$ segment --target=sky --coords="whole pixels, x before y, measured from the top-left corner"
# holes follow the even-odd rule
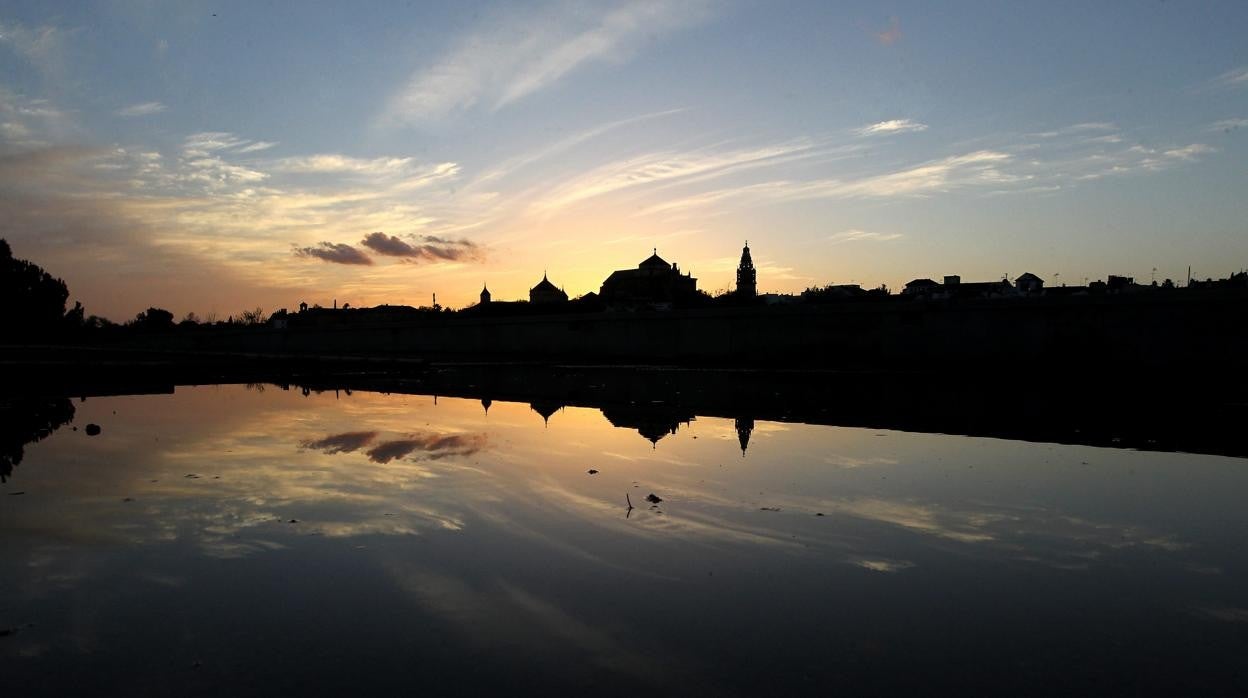
[[[1122,273],[1141,281],[1225,276],[1248,266],[1248,2],[1231,2],[753,2],[746,0],[626,0],[615,2],[292,3],[125,0],[65,3],[0,1],[0,232],[16,253],[64,279],[88,312],[121,321],[150,306],[216,317],[309,304],[392,304],[468,306],[486,283],[496,300],[523,298],[544,273],[573,297],[597,289],[612,270],[634,267],[655,249],[711,293],[731,289],[742,246],[748,239],[762,292],[792,292],[833,282],[899,288],[912,278],[960,274],[964,280],[993,280],[1033,272],[1056,286]]]

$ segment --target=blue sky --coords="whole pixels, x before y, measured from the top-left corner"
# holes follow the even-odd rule
[[[468,304],[486,281],[497,298],[521,298],[545,270],[573,296],[595,289],[613,269],[633,266],[655,247],[711,291],[728,288],[742,240],[750,239],[762,290],[793,291],[824,282],[898,286],[922,275],[993,279],[1031,271],[1059,285],[1114,273],[1148,277],[1222,276],[1247,266],[1248,6],[1244,2],[1168,3],[875,3],[684,1],[396,4],[167,3],[120,1],[101,3],[0,3],[0,232],[16,250],[62,276],[91,312],[122,319],[150,305],[222,316],[259,305],[267,310],[309,303],[421,303]]]

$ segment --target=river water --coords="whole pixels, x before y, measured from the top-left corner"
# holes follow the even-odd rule
[[[0,673],[18,695],[629,694],[669,691],[698,695],[920,694],[1001,695],[1241,695],[1248,692],[1248,462],[1243,459],[684,415],[637,406],[621,411],[346,391],[303,392],[270,385],[187,387],[168,395],[107,397],[55,402],[50,435],[28,444],[0,487]]]

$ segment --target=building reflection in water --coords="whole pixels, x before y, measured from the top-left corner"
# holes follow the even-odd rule
[[[737,432],[742,455],[744,459],[748,446],[750,437],[755,427],[755,423],[753,417],[737,417],[734,421],[735,428]]]
[[[530,403],[531,409],[540,415],[548,427],[550,417],[563,408],[563,404],[552,400],[538,400]]]
[[[610,424],[618,428],[636,429],[640,434],[654,445],[668,434],[675,434],[682,424],[687,426],[696,419],[695,415],[685,410],[659,405],[631,405],[625,406],[604,407],[601,411]]]

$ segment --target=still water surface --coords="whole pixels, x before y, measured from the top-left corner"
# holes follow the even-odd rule
[[[669,423],[638,408],[613,423],[599,409],[565,408],[544,417],[528,404],[368,393],[319,393],[224,386],[177,389],[176,394],[74,400],[74,421],[26,449],[0,493],[0,675],[23,695],[514,694],[541,693],[775,695],[856,693],[1241,695],[1248,691],[1248,462],[1238,459],[718,418]]]

